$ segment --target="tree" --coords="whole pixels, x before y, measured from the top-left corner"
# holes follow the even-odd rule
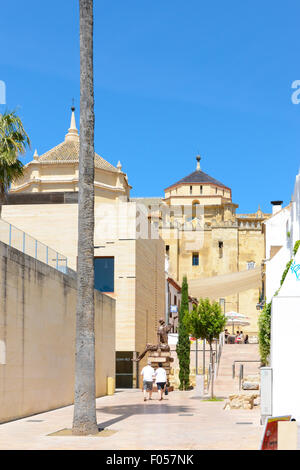
[[[214,360],[212,344],[215,338],[217,338],[224,329],[226,322],[226,317],[221,311],[220,304],[214,301],[211,302],[208,298],[204,299],[200,298],[198,307],[192,311],[186,319],[187,329],[192,336],[198,339],[200,338],[207,341],[210,347],[210,361],[212,365],[212,369],[211,371],[212,375],[211,398],[213,398],[214,388]]]
[[[189,387],[190,361],[190,345],[189,332],[186,323],[185,318],[189,311],[188,285],[186,276],[183,277],[182,287],[181,294],[182,292],[181,301],[179,316],[178,343],[177,344],[176,350],[179,362],[179,368],[180,390],[187,390]]]
[[[75,386],[75,392],[73,426],[73,434],[79,435],[98,434],[96,415],[95,372],[95,342],[94,319],[94,95],[93,72],[93,0],[79,0],[80,16],[80,140],[79,173],[78,242],[77,295],[76,330]]]
[[[21,120],[14,111],[0,114],[0,217],[2,206],[6,201],[6,194],[12,182],[19,178],[23,175],[23,164],[18,158],[19,156],[24,154],[27,147],[30,147],[30,139],[25,131]]]

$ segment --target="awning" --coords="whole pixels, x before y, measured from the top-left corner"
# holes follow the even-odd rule
[[[211,299],[217,299],[255,288],[260,288],[262,284],[261,272],[261,268],[259,267],[253,269],[201,279],[189,280],[188,286],[190,295],[198,298],[203,297],[203,298],[207,297]]]

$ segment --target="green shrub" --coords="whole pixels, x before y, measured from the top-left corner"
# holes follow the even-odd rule
[[[293,251],[294,256],[295,256],[297,252],[300,245],[300,240],[297,240],[295,243]]]
[[[293,261],[293,259],[291,259],[286,265],[286,267],[284,271],[280,282],[280,286],[282,286],[283,283],[290,268]]]
[[[268,365],[269,361],[270,350],[271,338],[271,307],[272,303],[271,302],[267,304],[266,303],[260,315],[258,320],[259,332],[258,337],[259,335],[259,349],[261,362],[263,366]]]

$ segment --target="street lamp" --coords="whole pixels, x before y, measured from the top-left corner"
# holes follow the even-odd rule
[[[224,298],[220,298],[219,300],[219,304],[222,309],[223,307],[223,312],[225,316],[225,304],[226,302]]]

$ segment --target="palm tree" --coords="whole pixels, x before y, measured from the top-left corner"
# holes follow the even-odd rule
[[[94,320],[94,96],[93,73],[93,0],[79,0],[80,14],[80,145],[79,168],[79,196],[78,219],[78,245],[77,296],[76,333],[75,384],[75,392],[73,426],[73,434],[80,435],[97,434],[98,430],[96,417],[95,374],[95,343]]]
[[[6,201],[6,194],[12,182],[23,175],[23,164],[18,158],[19,156],[24,154],[27,147],[30,147],[30,141],[28,136],[24,129],[21,119],[13,112],[0,114],[0,217],[2,206]]]

